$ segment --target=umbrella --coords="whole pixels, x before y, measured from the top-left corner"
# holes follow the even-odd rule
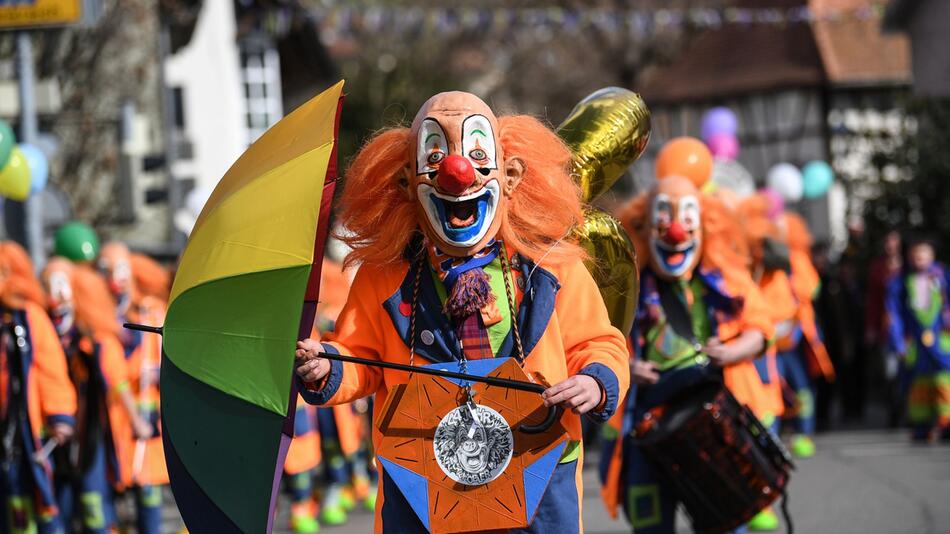
[[[306,103],[272,127],[239,158],[217,185],[196,221],[173,284],[163,335],[163,363],[161,373],[162,433],[172,489],[186,525],[193,532],[271,532],[279,478],[292,436],[297,392],[292,379],[295,343],[309,335],[314,317],[329,210],[336,178],[336,144],[343,85],[342,81]]]

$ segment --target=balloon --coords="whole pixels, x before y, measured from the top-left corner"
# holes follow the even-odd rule
[[[573,152],[572,169],[581,188],[584,202],[591,202],[609,189],[641,154],[647,145],[651,129],[650,112],[642,98],[634,92],[616,87],[606,87],[595,92],[580,101],[556,130]]]
[[[828,163],[818,160],[807,162],[802,171],[803,177],[803,193],[805,198],[817,198],[823,196],[830,188],[834,180],[834,171]]]
[[[0,171],[4,168],[8,162],[11,156],[13,150],[16,145],[16,139],[13,130],[6,121],[0,119]]]
[[[65,224],[56,231],[54,237],[54,254],[78,262],[87,262],[92,261],[98,256],[99,248],[99,240],[94,230],[89,226],[81,222],[74,221]]]
[[[20,143],[19,148],[25,157],[29,168],[31,181],[30,186],[30,193],[36,193],[40,191],[45,187],[48,177],[49,168],[46,156],[42,150],[35,145],[24,143]]]
[[[607,308],[611,323],[622,332],[630,332],[634,319],[639,295],[639,272],[635,250],[619,221],[602,211],[589,207],[585,213],[585,223],[575,231],[575,236],[588,255],[588,259],[585,263],[600,290],[603,299]]]
[[[712,155],[706,145],[699,140],[691,137],[679,137],[671,140],[665,144],[658,154],[656,162],[656,178],[661,179],[668,176],[676,175],[685,177],[691,180],[698,188],[702,188],[709,178],[711,174],[713,163]]]
[[[727,189],[731,191],[741,198],[746,197],[755,193],[755,182],[753,177],[749,171],[737,161],[717,158],[714,161],[710,182],[717,184],[720,189]]]
[[[30,169],[26,158],[22,151],[18,147],[14,147],[12,151],[6,166],[0,169],[0,194],[13,200],[20,201],[24,200],[29,196],[30,188]]]
[[[771,219],[776,220],[784,211],[784,200],[781,194],[770,188],[765,188],[760,191],[760,193],[768,202],[767,216]]]
[[[780,163],[771,167],[767,174],[766,182],[768,187],[779,193],[786,203],[795,203],[802,199],[803,192],[802,173],[797,167],[789,163]]]
[[[738,130],[738,120],[735,114],[731,109],[724,107],[718,107],[708,110],[703,116],[701,126],[701,137],[705,140],[710,140],[715,134],[729,134],[734,136]]]
[[[734,134],[722,133],[717,133],[706,139],[707,145],[710,151],[714,157],[730,160],[734,160],[738,157],[740,149],[739,141]]]

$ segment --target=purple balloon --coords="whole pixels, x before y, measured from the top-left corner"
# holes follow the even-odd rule
[[[708,142],[714,135],[723,133],[732,135],[736,135],[738,128],[738,120],[734,112],[728,108],[724,107],[718,107],[708,110],[703,117],[701,127],[701,137]]]
[[[781,194],[770,188],[762,188],[759,192],[768,202],[768,209],[767,214],[770,219],[776,219],[783,213],[785,201]]]
[[[740,149],[739,142],[734,134],[722,133],[717,133],[707,139],[707,146],[714,157],[731,161],[738,157]]]

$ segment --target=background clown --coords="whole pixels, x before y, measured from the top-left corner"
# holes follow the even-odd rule
[[[597,287],[582,262],[583,252],[565,237],[583,220],[579,190],[568,175],[570,152],[550,129],[528,116],[497,117],[483,101],[464,92],[437,94],[423,106],[410,128],[389,129],[377,135],[359,152],[346,177],[341,223],[353,234],[343,238],[353,249],[347,263],[362,263],[335,329],[322,344],[310,339],[299,344],[297,373],[304,383],[304,399],[315,404],[343,403],[375,393],[377,412],[392,387],[407,380],[405,374],[318,358],[322,350],[410,364],[414,357],[433,363],[508,356],[517,358],[529,374],[538,373],[553,385],[544,394],[546,404],[567,408],[562,423],[572,439],[555,470],[529,530],[580,531],[581,414],[602,421],[611,416],[628,385],[627,355],[623,335],[611,325]],[[377,504],[376,531],[420,532],[424,528],[384,469]],[[382,438],[374,428],[374,443]]]

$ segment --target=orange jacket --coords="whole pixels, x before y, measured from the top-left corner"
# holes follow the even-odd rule
[[[524,367],[527,374],[539,373],[554,385],[594,364],[601,364],[616,377],[612,411],[629,387],[628,356],[624,336],[611,325],[597,286],[580,260],[548,268],[532,269],[525,260],[515,270],[518,305],[525,304],[521,286],[527,284],[533,317],[528,320],[534,327],[522,325],[522,337],[527,352]],[[344,354],[405,364],[409,362],[409,349],[400,329],[407,326],[409,305],[412,293],[411,275],[407,263],[387,266],[363,266],[356,275],[346,304],[336,324],[336,330],[324,339],[334,348]],[[307,401],[336,405],[376,393],[375,414],[385,405],[389,388],[408,381],[406,373],[346,363],[333,362],[333,370],[323,392]],[[428,364],[426,353],[434,359],[439,358],[440,330],[427,330],[436,317],[418,317],[415,365]],[[582,439],[580,417],[568,411],[561,420],[573,441]],[[378,429],[373,428],[373,443],[378,446],[381,439]],[[379,513],[382,498],[378,498],[377,529],[381,526]],[[577,474],[579,478],[582,461],[578,462]],[[432,277],[423,275],[422,284]],[[532,280],[523,282],[529,272]],[[578,483],[579,503],[582,485]],[[430,296],[434,301],[434,287]],[[419,336],[426,329],[429,334]],[[446,359],[455,357],[441,354]]]
[[[27,301],[24,308],[29,328],[33,351],[32,367],[29,373],[27,392],[29,419],[35,438],[39,438],[47,422],[51,420],[61,420],[65,422],[72,422],[77,410],[77,399],[75,390],[70,382],[66,360],[56,332],[45,310],[38,305]],[[6,369],[0,369],[0,373],[6,373]]]
[[[129,380],[133,395],[141,410],[155,412],[160,411],[160,397],[158,379],[158,373],[161,363],[161,337],[155,334],[143,333],[139,344],[126,359],[126,364]],[[141,446],[133,435],[128,446],[133,453],[123,460],[129,463],[125,467],[138,485],[161,485],[170,483],[164,457],[162,438],[158,435],[145,441]],[[165,305],[160,299],[146,296],[142,298],[138,306],[138,322],[149,325],[160,325],[164,323]],[[136,448],[144,446],[143,457],[138,473],[136,473]],[[151,382],[143,385],[143,371]]]

